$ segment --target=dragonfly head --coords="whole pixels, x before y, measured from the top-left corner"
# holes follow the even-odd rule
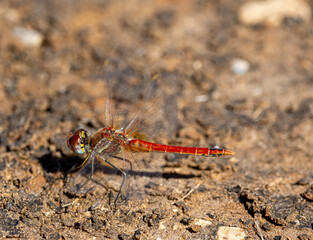
[[[71,133],[69,134],[67,142],[68,147],[74,152],[78,154],[83,154],[86,152],[88,152],[89,144],[89,135],[87,131],[83,129],[78,129]]]

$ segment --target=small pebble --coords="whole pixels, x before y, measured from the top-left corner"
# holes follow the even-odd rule
[[[179,201],[174,204],[174,205],[182,209],[183,213],[185,213],[189,211],[190,209],[190,208],[186,206],[186,205],[183,201]]]
[[[232,67],[231,65],[232,70],[235,74],[242,75],[246,74],[248,71],[250,67],[250,66],[249,62],[243,59],[234,59],[232,62]]]
[[[302,0],[267,0],[265,1],[252,1],[248,2],[241,6],[238,13],[240,22],[247,25],[267,24],[269,26],[279,26],[285,18],[289,18],[300,19],[307,22],[311,21],[311,10],[310,6],[306,1]]]
[[[242,229],[238,227],[230,227],[220,226],[217,232],[218,240],[241,240],[245,239],[246,235],[243,229]]]
[[[198,70],[202,68],[203,66],[202,62],[198,60],[197,60],[195,61],[194,61],[192,65],[195,70]]]
[[[160,230],[166,229],[166,227],[161,221],[158,228]]]
[[[35,30],[21,27],[15,27],[13,30],[13,36],[19,40],[20,42],[26,46],[31,47],[36,47],[40,46],[43,40],[43,35],[39,32]]]
[[[193,225],[189,228],[188,229],[189,231],[193,233],[196,233],[202,230],[202,227],[198,225]]]
[[[207,102],[209,100],[209,96],[207,95],[197,95],[199,96],[195,96],[194,101],[197,103]]]
[[[172,226],[172,230],[174,231],[181,228],[180,225],[178,225],[177,223]]]
[[[212,224],[212,222],[207,220],[201,219],[196,219],[194,222],[195,225],[198,225],[202,227],[206,227]]]

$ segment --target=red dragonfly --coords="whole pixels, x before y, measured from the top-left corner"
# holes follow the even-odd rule
[[[145,140],[145,135],[139,131],[138,127],[142,121],[139,114],[124,128],[117,128],[113,123],[113,118],[110,114],[111,108],[110,101],[108,98],[106,105],[105,118],[106,116],[106,127],[103,128],[97,131],[92,135],[86,130],[80,128],[69,134],[67,142],[68,147],[75,153],[86,157],[80,166],[73,168],[76,169],[80,169],[85,166],[87,162],[91,163],[91,168],[89,180],[93,177],[94,167],[94,160],[98,157],[114,168],[122,174],[123,179],[116,197],[115,196],[114,204],[116,207],[116,202],[120,194],[125,182],[127,176],[126,172],[109,161],[108,158],[113,157],[120,158],[116,156],[122,154],[122,158],[121,159],[131,163],[125,156],[130,156],[126,153],[147,152],[153,152],[170,153],[191,155],[209,157],[217,157],[234,155],[234,152],[221,148],[196,147],[180,146],[176,146],[154,143]]]

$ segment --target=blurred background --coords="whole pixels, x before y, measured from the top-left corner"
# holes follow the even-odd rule
[[[110,0],[24,1],[0,1],[0,148],[1,236],[14,238],[53,239],[85,238],[142,239],[247,239],[313,239],[312,211],[313,191],[313,147],[313,53],[312,2],[303,0],[270,0],[260,1],[202,0],[114,1]],[[216,159],[165,156],[157,158],[161,166],[158,178],[131,181],[131,186],[147,193],[126,203],[120,202],[120,207],[116,213],[110,208],[108,198],[116,193],[122,177],[112,178],[100,170],[103,187],[98,187],[89,194],[78,196],[66,190],[67,172],[78,160],[66,147],[67,134],[78,126],[93,129],[103,127],[105,103],[108,92],[106,78],[109,77],[113,99],[122,116],[135,112],[137,103],[143,102],[153,72],[158,72],[160,77],[156,90],[158,98],[157,104],[147,103],[150,110],[147,130],[153,141],[192,146],[221,146],[236,152],[235,157]],[[106,60],[110,61],[109,67],[103,67]]]

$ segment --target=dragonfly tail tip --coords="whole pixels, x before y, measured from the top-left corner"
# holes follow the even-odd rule
[[[234,152],[230,150],[226,150],[225,153],[226,156],[236,155],[235,154]]]

